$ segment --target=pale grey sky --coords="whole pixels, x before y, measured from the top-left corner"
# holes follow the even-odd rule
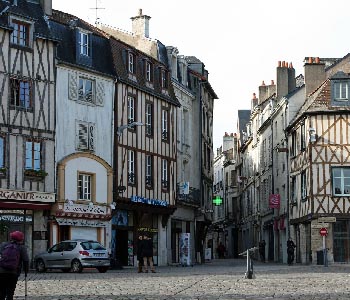
[[[275,80],[277,61],[292,62],[297,74],[303,73],[303,57],[343,57],[349,52],[350,40],[348,36],[349,26],[350,0],[264,0],[179,0],[175,1],[159,0],[129,0],[125,1],[109,0],[97,0],[97,6],[103,8],[98,10],[99,21],[124,30],[131,31],[131,22],[130,18],[137,15],[138,9],[142,8],[143,14],[150,15],[150,37],[159,40],[167,46],[176,46],[182,55],[195,56],[203,62],[209,72],[209,80],[219,98],[214,104],[214,154],[222,142],[222,138],[225,132],[236,132],[237,109],[250,109],[250,101],[254,92],[258,94],[258,87],[264,79],[265,83]],[[96,0],[53,0],[53,8],[75,15],[91,23],[95,23],[95,14]]]

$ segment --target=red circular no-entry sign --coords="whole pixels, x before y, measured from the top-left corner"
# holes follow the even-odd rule
[[[328,232],[327,228],[321,228],[319,231],[320,235],[323,236],[327,236]]]

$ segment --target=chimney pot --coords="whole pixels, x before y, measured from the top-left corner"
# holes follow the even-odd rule
[[[308,63],[312,64],[313,63],[313,59],[314,58],[310,57],[309,56]]]
[[[251,99],[258,99],[256,97],[256,93],[253,93],[253,98]]]
[[[281,67],[281,61],[278,61],[278,67]]]
[[[318,57],[315,58],[315,63],[318,64],[320,63],[320,58]]]
[[[264,86],[265,86],[265,82],[263,80],[261,85]]]
[[[274,80],[271,80],[271,85],[274,85]]]
[[[142,9],[139,9],[139,16],[142,16]]]
[[[289,68],[293,68],[293,66],[292,61],[291,63],[290,61]]]

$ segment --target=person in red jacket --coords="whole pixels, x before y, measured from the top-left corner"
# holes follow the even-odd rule
[[[0,300],[13,300],[13,298],[19,276],[23,268],[26,277],[28,272],[29,266],[29,260],[27,250],[23,244],[24,238],[24,234],[19,231],[15,231],[10,233],[10,242],[5,242],[0,245],[0,256],[1,254],[0,263]],[[11,246],[12,243],[19,250],[14,250],[19,252],[19,258],[17,262],[16,261],[17,266],[9,267],[4,267],[5,263],[4,264],[5,259],[4,255],[6,247]],[[12,249],[16,249],[13,246]]]

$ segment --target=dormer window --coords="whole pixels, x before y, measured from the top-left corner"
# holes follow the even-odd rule
[[[349,81],[337,81],[335,82],[334,83],[334,100],[339,101],[348,101],[349,97]]]
[[[167,89],[168,87],[168,71],[164,69],[161,69],[160,72],[160,84],[163,89]]]
[[[129,52],[128,55],[128,72],[134,74],[136,73],[136,64],[135,66],[136,60],[135,55],[131,52]]]
[[[12,33],[12,43],[15,44],[22,46],[29,46],[29,34],[30,28],[29,24],[13,20],[15,21],[12,21],[14,29]]]
[[[83,32],[79,32],[79,44],[80,54],[83,55],[88,56],[90,55],[89,42],[89,35],[87,33]]]
[[[147,61],[146,61],[145,65],[145,69],[146,79],[148,82],[153,82],[153,64],[151,62]]]

